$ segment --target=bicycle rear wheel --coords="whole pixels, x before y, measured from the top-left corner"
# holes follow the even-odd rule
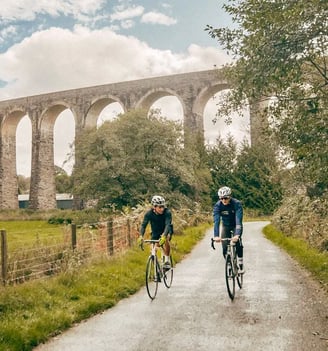
[[[167,288],[170,288],[172,284],[173,278],[173,263],[172,256],[170,256],[170,269],[166,270],[163,269],[163,277],[164,283]]]
[[[154,256],[149,256],[147,263],[146,270],[146,284],[147,292],[150,298],[153,300],[156,296],[158,288],[158,283],[160,279],[160,276],[157,270],[156,264]]]
[[[235,276],[233,270],[231,258],[232,257],[228,256],[226,258],[225,271],[226,283],[228,294],[231,300],[233,300],[235,295]]]

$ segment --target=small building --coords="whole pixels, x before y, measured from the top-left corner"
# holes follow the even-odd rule
[[[57,208],[60,209],[72,209],[73,207],[73,195],[65,193],[61,193],[63,194],[56,194],[56,198]],[[28,208],[29,204],[29,194],[20,194],[19,196],[18,194],[19,208],[25,209],[23,208]]]

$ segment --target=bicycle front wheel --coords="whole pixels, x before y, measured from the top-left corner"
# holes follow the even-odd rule
[[[237,275],[237,282],[240,289],[242,288],[243,284],[243,274],[239,273]]]
[[[147,292],[151,300],[152,299],[153,300],[156,296],[158,288],[158,283],[160,279],[160,276],[157,270],[156,264],[154,256],[149,256],[147,263],[146,270],[146,284]]]
[[[163,269],[163,277],[164,283],[167,288],[170,288],[172,284],[173,278],[173,263],[172,256],[170,256],[170,269],[166,270]]]
[[[230,255],[226,257],[225,271],[226,283],[228,294],[231,300],[233,300],[235,295],[235,275],[234,275],[232,263]]]

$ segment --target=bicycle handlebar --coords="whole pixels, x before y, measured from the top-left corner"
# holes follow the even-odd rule
[[[154,243],[152,244],[157,243],[159,243],[159,240],[142,240],[141,244],[140,242],[140,247],[143,252],[144,250],[143,242],[144,243]]]
[[[214,245],[214,241],[215,242],[213,238],[211,238],[211,246],[213,250],[216,250]]]
[[[221,242],[224,241],[232,241],[232,244],[235,245],[235,242],[231,240],[233,239],[231,238],[223,238],[222,237]],[[211,246],[215,251],[214,241],[215,243],[215,241],[212,237],[211,240]]]

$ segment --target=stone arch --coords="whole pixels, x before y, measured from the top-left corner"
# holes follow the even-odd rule
[[[89,109],[85,117],[85,121],[84,126],[87,128],[92,128],[97,126],[97,121],[101,112],[104,108],[110,104],[115,102],[119,103],[122,108],[124,112],[126,112],[126,108],[119,98],[112,96],[100,96],[93,100]]]
[[[208,87],[203,88],[199,94],[198,93],[197,97],[193,106],[193,112],[197,114],[198,115],[203,116],[204,110],[207,103],[211,97],[213,97],[219,92],[223,90],[230,89],[229,85],[225,83],[221,83],[219,84],[215,84]]]
[[[44,109],[43,110],[41,114],[39,129],[45,132],[51,130],[57,118],[60,113],[67,109],[71,110],[76,124],[77,122],[76,114],[74,110],[71,106],[64,102],[54,102],[49,106]]]
[[[16,132],[19,121],[27,114],[23,109],[12,109],[5,117],[2,123],[1,132],[1,162],[2,166],[1,173],[1,208],[7,208],[14,209],[18,208],[18,185],[17,180],[16,157]]]
[[[169,96],[173,96],[177,98],[181,104],[184,112],[186,110],[184,101],[182,99],[174,90],[166,88],[160,89],[162,88],[158,88],[156,89],[152,89],[150,90],[145,94],[143,96],[136,104],[135,108],[138,109],[144,109],[148,111],[149,111],[150,107],[159,99],[163,97]]]
[[[54,125],[56,120],[60,113],[67,109],[71,110],[76,124],[76,114],[72,108],[66,103],[62,101],[57,101],[43,109],[40,114],[39,118],[35,118],[35,122],[33,125],[32,158],[31,184],[30,197],[30,207],[34,209],[51,209],[56,208],[55,170],[54,163]]]

